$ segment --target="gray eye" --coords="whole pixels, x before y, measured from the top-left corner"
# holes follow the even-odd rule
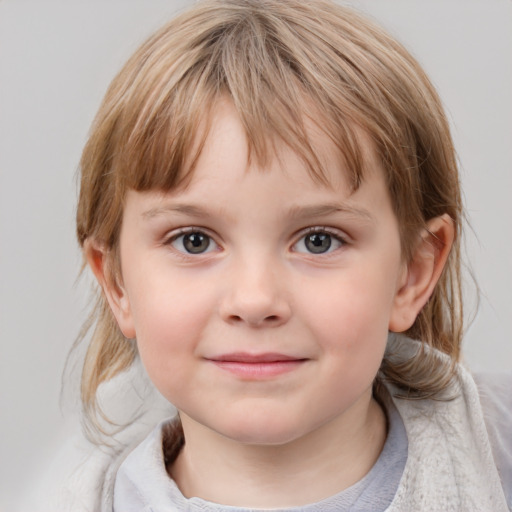
[[[313,233],[305,236],[304,242],[306,249],[310,252],[314,254],[319,254],[327,252],[331,248],[332,242],[332,238],[330,234],[324,233]]]
[[[194,254],[202,253],[206,251],[210,244],[210,238],[206,235],[202,233],[191,233],[184,236],[183,245],[187,252]]]
[[[172,243],[173,247],[178,250],[190,254],[201,254],[207,252],[211,249],[211,238],[203,232],[191,232],[189,233],[183,234],[175,238]]]
[[[319,230],[312,231],[304,235],[293,245],[292,250],[298,253],[313,255],[320,255],[330,253],[339,249],[346,243],[339,235],[331,233],[325,230],[317,229]]]

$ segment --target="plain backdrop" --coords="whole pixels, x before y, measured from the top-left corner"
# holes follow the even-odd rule
[[[148,35],[189,2],[166,0],[65,0],[0,0],[0,423],[0,510],[14,512],[17,497],[27,490],[74,424],[76,397],[67,392],[63,407],[58,404],[64,360],[86,314],[88,281],[75,283],[82,261],[74,238],[75,172],[91,121],[110,80],[128,57]],[[460,160],[466,205],[473,230],[467,231],[467,253],[482,293],[479,311],[465,338],[465,357],[469,366],[478,371],[499,371],[512,368],[512,146],[512,2],[508,0],[367,0],[351,3],[380,21],[420,60],[438,88],[449,115]],[[469,310],[476,304],[470,287],[468,299]]]

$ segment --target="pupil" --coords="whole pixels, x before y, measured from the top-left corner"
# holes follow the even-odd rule
[[[203,252],[209,247],[210,241],[209,237],[201,233],[192,233],[185,236],[183,242],[185,249],[190,253],[198,254]]]
[[[329,234],[321,233],[315,233],[307,236],[305,240],[305,244],[308,250],[312,253],[318,254],[326,252],[331,246],[331,237]]]

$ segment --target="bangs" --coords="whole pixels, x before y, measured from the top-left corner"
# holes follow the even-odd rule
[[[131,76],[120,77],[126,85],[118,104],[120,108],[115,139],[116,152],[112,157],[111,164],[118,186],[141,191],[155,189],[167,191],[189,181],[209,132],[216,102],[227,97],[234,105],[246,134],[249,159],[263,169],[276,154],[276,145],[282,142],[301,158],[315,180],[327,184],[321,156],[312,145],[306,126],[313,124],[338,151],[348,172],[349,183],[356,189],[361,182],[364,162],[357,132],[361,121],[345,96],[346,92],[339,84],[334,88],[320,78],[326,72],[312,69],[311,56],[292,50],[305,45],[289,26],[272,26],[272,19],[256,16],[242,16],[233,11],[221,27],[213,22],[208,30],[202,25],[196,38],[190,37],[195,31],[189,27],[191,23],[204,23],[204,19],[192,19],[183,24],[177,19],[146,43],[127,65],[126,69],[132,69]],[[187,39],[180,32],[180,26],[189,25]]]

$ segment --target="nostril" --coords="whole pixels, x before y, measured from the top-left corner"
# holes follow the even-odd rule
[[[246,322],[256,325],[273,324],[278,323],[280,319],[280,315],[270,315],[263,318],[263,320],[258,320],[249,318],[245,318],[239,315],[230,315],[228,320],[235,323]]]

